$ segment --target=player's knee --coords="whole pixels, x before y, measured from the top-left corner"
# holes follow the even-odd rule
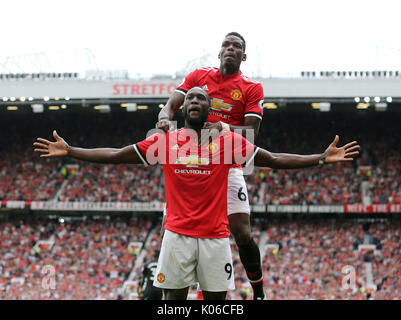
[[[187,300],[188,288],[184,288],[182,289],[163,289],[163,292],[164,300]]]
[[[251,240],[252,239],[251,234],[251,233],[244,230],[243,230],[239,232],[238,231],[235,235],[233,232],[233,236],[237,245],[244,245],[248,244]]]
[[[204,300],[224,300],[226,299],[227,291],[221,292],[216,292],[202,291],[203,296]]]
[[[249,216],[248,214],[243,214],[239,213],[241,214],[233,214],[229,216],[229,225],[231,233],[233,236],[237,245],[243,245],[248,244],[252,237],[251,234],[251,229],[250,225]]]

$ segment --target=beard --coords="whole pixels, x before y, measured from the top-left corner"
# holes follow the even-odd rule
[[[186,122],[192,126],[197,127],[202,127],[205,122],[206,122],[208,118],[208,114],[199,114],[199,116],[195,117],[191,117],[187,112],[186,114],[185,112],[184,117],[185,122]]]
[[[242,61],[228,61],[223,58],[221,58],[220,61],[220,67],[223,67],[226,71],[228,73],[233,74],[238,72]]]

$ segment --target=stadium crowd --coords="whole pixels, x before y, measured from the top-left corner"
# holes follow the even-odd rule
[[[122,202],[146,202],[157,201],[164,202],[164,181],[160,166],[156,166],[148,168],[141,166],[117,165],[97,165],[81,163],[79,171],[66,178],[67,182],[57,200],[62,201]]]
[[[0,299],[134,299],[130,293],[136,292],[136,286],[128,290],[123,290],[125,281],[130,277],[137,284],[140,279],[143,266],[160,246],[160,219],[157,224],[152,218],[136,217],[132,219],[91,220],[72,221],[35,220],[29,219],[4,222],[0,223]],[[384,219],[367,222],[353,219],[339,220],[320,219],[306,220],[269,219],[259,216],[253,219],[253,234],[261,249],[264,276],[266,296],[270,299],[381,299],[401,299],[400,251],[401,247],[401,220]],[[231,240],[236,289],[228,293],[228,299],[251,299],[250,287],[240,261],[236,245]],[[343,267],[348,265],[356,269],[355,288],[342,289]],[[373,282],[378,290],[368,291],[365,262],[373,263]],[[358,244],[377,244],[378,255],[358,252]],[[136,261],[141,251],[135,252],[129,248],[130,241],[142,241],[144,260]],[[44,272],[46,265],[54,268],[55,289],[49,288],[49,274]],[[53,246],[37,246],[37,240],[54,240]],[[195,285],[190,291],[190,298],[195,299],[199,296]],[[278,244],[278,250],[267,249],[266,244]]]
[[[385,292],[381,290],[377,290],[375,298],[386,299],[401,299],[401,282],[394,280],[398,272],[393,267],[401,262],[397,252],[400,248],[400,242],[393,246],[399,237],[401,225],[399,221],[395,222],[385,221],[372,223],[368,231],[364,230],[363,223],[356,221],[329,221],[304,222],[289,221],[279,222],[267,228],[268,242],[278,243],[280,248],[279,252],[275,254],[268,251],[263,260],[263,266],[265,271],[267,292],[270,299],[366,299],[368,286],[365,265],[365,254],[358,251],[358,245],[365,243],[366,235],[380,239],[383,246],[377,261],[382,261],[385,255],[390,263],[382,268],[380,275],[390,274],[393,280],[391,291]],[[342,290],[342,280],[345,275],[342,271],[343,267],[348,265],[355,269],[356,277],[355,289]],[[381,280],[377,273],[372,279],[377,285]]]
[[[0,200],[9,201],[9,200],[18,201],[28,201],[37,200],[46,201],[52,199],[55,195],[56,191],[60,189],[63,179],[62,175],[60,174],[61,164],[55,161],[37,161],[36,155],[23,156],[18,153],[13,153],[5,155],[0,155]]]
[[[401,130],[397,123],[397,118],[385,114],[361,115],[349,113],[344,123],[344,114],[312,114],[306,113],[296,114],[288,113],[266,114],[263,124],[256,144],[274,152],[297,152],[302,154],[311,153],[324,149],[332,140],[335,134],[340,134],[340,144],[357,139],[362,147],[361,155],[355,162],[298,170],[281,170],[255,169],[254,173],[246,177],[251,204],[328,204],[361,203],[370,204],[401,203],[401,150],[396,147],[401,137]],[[94,115],[66,115],[61,117],[62,121],[51,115],[31,119],[25,118],[13,122],[3,119],[1,124],[7,129],[0,139],[0,200],[44,200],[112,202],[135,202],[164,201],[164,182],[162,170],[158,167],[131,166],[127,165],[109,166],[89,164],[68,159],[57,160],[40,158],[32,151],[32,144],[37,136],[53,139],[49,136],[54,128],[71,144],[86,147],[102,147],[106,146],[121,147],[144,139],[147,131],[154,126],[153,114],[149,113],[140,118],[118,114]],[[67,164],[77,164],[77,170],[65,173]],[[5,143],[13,138],[13,144]],[[23,128],[23,134],[18,133]]]
[[[151,220],[113,221],[78,221],[63,223],[50,220],[46,221],[21,221],[7,222],[0,224],[0,279],[0,299],[64,299],[68,300],[107,299],[117,299],[121,286],[135,265],[135,252],[129,249],[129,242],[134,241],[144,242],[151,224]],[[51,288],[51,272],[46,270],[45,266],[50,266],[54,271],[54,278],[55,288]],[[35,246],[39,240],[50,240],[54,241],[53,245],[43,245]]]
[[[160,225],[144,218],[103,221],[88,219],[80,221],[64,222],[26,219],[0,222],[0,299],[129,299],[131,295],[121,289],[134,269],[133,280],[139,281],[142,266],[160,246]],[[42,200],[110,202],[137,202],[164,201],[164,181],[161,167],[89,164],[68,159],[43,159],[33,153],[32,144],[38,136],[53,140],[51,133],[54,129],[72,145],[84,147],[122,147],[145,138],[148,130],[154,127],[156,114],[151,112],[118,114],[41,114],[28,117],[16,114],[0,116],[0,201],[27,201]],[[399,145],[401,134],[398,117],[387,113],[298,113],[279,111],[265,114],[256,144],[274,152],[294,152],[305,154],[324,150],[336,134],[340,134],[340,144],[357,139],[362,148],[360,157],[351,163],[297,170],[255,169],[254,173],[246,177],[250,204],[288,204],[401,203],[401,152]],[[335,221],[331,220],[271,220],[257,216],[252,224],[256,242],[261,245],[265,286],[268,299],[365,299],[369,297],[376,299],[401,299],[400,249],[401,225],[399,220],[391,219],[372,223],[368,229],[358,220]],[[251,291],[236,248],[232,240],[232,247],[237,289],[229,294],[230,299],[248,299]],[[355,290],[341,290],[342,267],[346,265],[354,266],[357,277]],[[53,266],[55,270],[56,289],[43,289],[44,266]],[[366,260],[372,264],[373,281],[378,290],[366,294]],[[362,243],[376,244],[380,255],[358,253],[358,245]],[[131,241],[147,242],[142,252],[146,259],[137,261],[138,253],[128,248]],[[266,243],[279,245],[279,250],[262,249]],[[54,244],[47,248],[45,244],[37,245],[39,240],[49,240]],[[190,290],[191,299],[197,297],[196,286]]]

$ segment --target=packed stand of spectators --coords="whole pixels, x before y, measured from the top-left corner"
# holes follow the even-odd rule
[[[401,255],[399,254],[401,251],[401,224],[398,220],[397,223],[388,221],[384,221],[381,223],[372,223],[367,226],[366,231],[367,239],[365,239],[364,243],[375,245],[380,254],[366,254],[363,261],[372,263],[373,269],[373,273],[374,283],[377,288],[371,295],[373,299],[381,300],[394,299],[401,299]],[[361,242],[362,238],[358,241]]]
[[[26,201],[41,200],[46,201],[53,198],[56,192],[60,187],[63,181],[63,177],[60,173],[61,168],[59,162],[48,159],[41,162],[37,161],[36,157],[28,156],[28,157],[15,153],[5,155],[0,152],[0,200],[9,201]]]
[[[164,202],[164,180],[162,175],[160,166],[155,166],[148,168],[142,166],[122,165],[97,165],[85,163],[81,163],[80,168],[78,172],[67,177],[67,182],[58,198],[61,201],[80,201],[103,202],[148,202],[157,201]]]
[[[268,300],[329,299],[349,299],[356,300],[377,299],[401,299],[401,276],[400,272],[401,260],[400,256],[401,242],[401,220],[384,220],[372,222],[368,231],[364,227],[365,223],[355,220],[336,221],[319,219],[311,221],[294,220],[262,220],[253,225],[261,226],[262,232],[256,227],[256,234],[266,234],[268,244],[278,244],[279,251],[265,250],[262,254],[262,258],[265,290]],[[243,268],[236,268],[236,290],[233,299],[251,299],[251,290]],[[346,265],[354,268],[356,277],[354,288],[343,289],[343,280],[346,275],[343,270]],[[373,281],[377,288],[375,292],[368,291],[365,262],[373,262]],[[363,243],[370,244],[375,244],[380,255],[358,253],[358,245]],[[232,246],[234,259],[234,264],[240,265],[236,246]],[[368,232],[370,240],[365,242]]]
[[[265,173],[261,178],[265,193],[263,199],[257,199],[260,203],[275,204],[329,204],[362,203],[361,185],[364,180],[368,182],[368,193],[371,203],[377,204],[384,203],[401,203],[401,150],[398,145],[401,138],[400,114],[382,113],[375,112],[365,113],[320,113],[268,113],[264,118],[256,144],[274,152],[294,152],[302,154],[315,153],[324,150],[333,140],[336,134],[340,135],[339,147],[350,141],[357,140],[361,147],[361,153],[357,160],[350,163],[323,166],[323,168],[312,168],[300,170],[287,170],[283,171],[273,170]],[[366,172],[360,169],[368,165]]]
[[[152,222],[147,219],[135,219],[130,221],[123,220],[101,221],[93,221],[87,220],[61,223],[49,220],[45,221],[24,221],[4,222],[0,224],[0,295],[0,299],[60,299],[64,300],[111,299],[117,299],[122,284],[127,278],[135,264],[135,252],[129,250],[129,242],[134,241],[144,242]],[[38,240],[50,240],[54,241],[53,247],[35,246]],[[52,289],[52,274],[55,285]]]
[[[304,154],[323,151],[338,133],[340,137],[339,146],[356,139],[362,147],[360,156],[354,162],[297,170],[281,170],[255,169],[254,173],[246,177],[250,204],[328,204],[363,203],[362,184],[366,184],[366,201],[373,204],[392,203],[401,203],[401,151],[399,147],[401,132],[398,114],[372,112],[364,114],[355,112],[341,113],[268,112],[263,120],[256,144],[274,152],[294,152]],[[38,136],[53,140],[51,135],[53,128],[72,145],[84,147],[122,147],[144,139],[148,130],[154,127],[156,113],[148,112],[134,113],[39,115],[26,116],[22,115],[8,115],[0,120],[0,124],[4,129],[0,138],[0,200],[48,200],[134,202],[164,201],[164,182],[162,170],[158,167],[150,167],[127,165],[109,166],[86,163],[69,159],[43,159],[33,152],[32,144]],[[68,164],[77,164],[79,169],[74,173],[67,176],[62,174],[63,168]],[[13,141],[12,145],[6,141]]]
[[[93,147],[122,147],[145,138],[148,129],[154,127],[154,117],[146,114],[143,118],[130,114],[118,115],[120,114],[97,115],[85,114],[65,114],[61,115],[51,114],[35,114],[27,116],[26,114],[4,114],[0,119],[0,126],[2,130],[0,137],[0,200],[41,201],[53,200],[60,189],[65,178],[62,172],[65,164],[79,164],[83,171],[79,175],[86,176],[89,171],[93,174],[97,173],[95,166],[85,170],[85,163],[67,159],[48,159],[40,158],[38,154],[33,151],[33,144],[38,136],[50,140],[54,140],[52,133],[54,129],[72,145],[77,145],[88,148]],[[67,195],[59,195],[63,199],[68,198],[82,200],[83,186],[79,185],[70,177],[72,181],[68,181],[75,186],[67,189]],[[120,181],[118,186],[113,185],[107,190],[102,192],[110,195],[120,192],[124,187],[120,184],[127,182],[128,178],[123,179],[120,175],[122,168],[113,170],[114,177],[111,179]],[[155,171],[141,166],[138,170],[143,177],[155,176]],[[143,192],[143,201],[148,201],[149,198],[155,197],[155,192],[152,187],[150,191]],[[85,196],[103,198],[102,194],[93,194]],[[99,179],[99,183],[104,183],[108,186],[108,179]],[[160,181],[156,176],[152,183]],[[117,201],[117,195],[112,200]],[[138,197],[142,197],[141,193]]]
[[[42,125],[34,126],[31,118],[24,115],[17,116],[1,114],[0,121],[1,132],[0,137],[0,200],[9,201],[17,201],[48,200],[52,198],[62,183],[62,177],[60,173],[62,166],[59,160],[47,159],[39,159],[32,149],[34,138],[32,134]]]
[[[348,203],[362,203],[362,195],[360,191],[360,183],[361,179],[356,175],[354,170],[350,164],[336,164],[323,168],[311,168],[300,170],[274,170],[258,169],[252,178],[247,180],[250,196],[253,204],[293,205],[332,205]],[[258,191],[262,188],[263,192],[262,196]]]
[[[371,200],[371,203],[376,204],[390,203],[399,204],[401,203],[401,156],[395,156],[388,159],[385,159],[372,169],[369,180],[369,188],[368,193]]]
[[[140,282],[143,265],[150,260],[155,250],[159,250],[161,245],[160,230],[161,225],[147,217],[127,219],[67,221],[63,223],[52,220],[32,220],[1,222],[0,228],[0,299],[130,299],[129,291],[123,293],[122,288],[132,271],[137,271],[132,278],[134,282]],[[371,221],[366,229],[366,220],[349,219],[343,220],[313,219],[305,220],[269,219],[259,216],[252,220],[254,240],[265,249],[261,251],[265,290],[268,300],[299,299],[401,299],[400,251],[401,247],[401,221],[397,219],[384,219]],[[236,289],[227,293],[227,298],[237,300],[252,298],[251,289],[239,257],[237,246],[231,238]],[[355,270],[355,288],[343,289],[344,266],[352,266]],[[146,242],[142,263],[136,261],[140,253],[129,250],[130,241]],[[373,282],[377,289],[373,292],[367,290],[366,261],[372,264]],[[379,254],[363,253],[357,250],[360,244],[375,244]],[[47,287],[50,274],[43,271],[46,266],[54,267],[55,289]],[[190,288],[189,299],[200,299],[197,285]],[[54,240],[53,247],[35,246],[38,240]],[[278,245],[278,250],[266,249],[266,244]]]

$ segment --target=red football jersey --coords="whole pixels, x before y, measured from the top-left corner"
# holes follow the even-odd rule
[[[200,68],[188,74],[180,86],[176,90],[184,94],[192,88],[198,86],[205,90],[211,98],[211,112],[208,118],[208,121],[215,123],[221,121],[229,124],[243,126],[245,117],[250,116],[255,116],[262,119],[263,111],[264,94],[262,85],[258,82],[251,79],[243,75],[241,71],[236,74],[227,74],[224,78],[218,68]]]
[[[163,164],[166,196],[166,212],[165,229],[190,237],[201,238],[220,238],[229,237],[227,211],[227,185],[229,168],[232,163],[242,164],[251,160],[259,149],[241,136],[235,133],[226,131],[207,145],[198,146],[196,133],[192,130],[182,128],[166,134],[157,133],[134,145],[135,149],[145,165],[152,164]]]

